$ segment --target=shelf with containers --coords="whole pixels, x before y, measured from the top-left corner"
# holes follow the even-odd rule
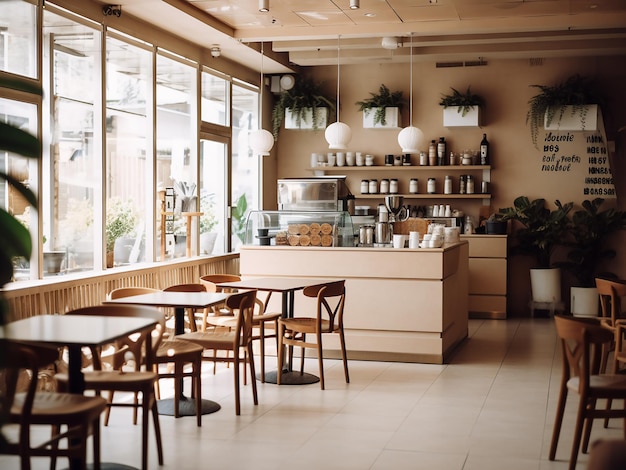
[[[489,205],[491,197],[490,190],[490,182],[491,165],[423,165],[406,165],[398,166],[378,165],[376,166],[331,166],[313,167],[308,169],[319,176],[329,173],[346,173],[349,179],[349,173],[378,174],[393,174],[398,175],[430,173],[436,175],[435,192],[431,193],[427,191],[427,179],[418,179],[418,193],[408,191],[410,183],[409,181],[402,181],[396,194],[402,196],[406,199],[449,199],[482,200],[483,205]],[[360,182],[352,181],[353,192],[356,199],[374,199],[386,196],[389,192],[369,192],[365,193],[361,191]],[[470,174],[474,179],[474,193],[460,192],[460,176]],[[451,193],[444,193],[444,176],[449,175],[454,177]],[[487,192],[482,192],[482,182],[486,182]],[[481,179],[477,179],[479,175]]]

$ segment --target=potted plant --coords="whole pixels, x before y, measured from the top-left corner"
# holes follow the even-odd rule
[[[561,301],[560,279],[560,269],[552,266],[552,258],[555,248],[564,243],[569,227],[569,220],[568,215],[573,206],[572,202],[562,204],[559,200],[555,201],[556,209],[551,210],[545,206],[545,199],[540,198],[530,201],[525,195],[516,198],[512,207],[500,209],[501,220],[515,220],[523,226],[513,233],[516,243],[511,249],[511,254],[521,254],[534,256],[536,263],[535,268],[531,269],[531,286],[533,302],[546,303],[555,303]]]
[[[115,250],[117,241],[133,233],[137,222],[137,216],[131,201],[123,201],[118,198],[111,198],[108,202],[107,207],[105,227],[106,253],[106,261],[107,267],[113,267],[115,258]],[[128,261],[128,256],[121,254],[117,257]],[[126,245],[134,245],[134,239],[131,244],[130,240]],[[122,251],[123,247],[118,247],[118,252]],[[123,251],[129,251],[128,249]]]
[[[359,106],[359,111],[363,111],[363,128],[380,128],[384,127],[393,128],[399,128],[401,121],[400,113],[405,103],[402,91],[393,91],[392,93],[386,85],[381,84],[378,93],[370,93],[370,98],[355,103]]]
[[[597,117],[601,100],[590,78],[576,74],[553,86],[543,85],[529,85],[541,91],[529,100],[529,108],[527,113],[526,122],[530,127],[531,136],[533,143],[537,148],[538,128],[543,127],[548,130],[586,130],[593,131],[597,130]]]
[[[212,254],[217,236],[217,234],[214,230],[218,223],[217,219],[214,212],[215,198],[215,194],[202,191],[200,198],[200,211],[202,214],[199,219],[200,241],[200,252],[203,254]]]
[[[335,102],[324,95],[322,89],[322,84],[307,77],[299,77],[292,89],[282,91],[274,106],[272,113],[273,129],[274,138],[278,140],[278,134],[283,121],[285,122],[285,128],[298,129],[302,129],[307,128],[315,130],[325,128],[329,111],[334,113],[335,109]]]
[[[600,272],[599,268],[603,260],[613,259],[616,255],[616,251],[606,246],[607,238],[616,231],[626,229],[626,213],[612,208],[600,210],[604,202],[602,198],[582,201],[582,209],[573,212],[569,223],[568,238],[565,244],[569,248],[566,261],[556,264],[572,274],[575,278],[576,285],[571,288],[571,305],[570,309],[573,314],[597,316],[598,304],[598,296],[595,286],[595,277],[616,278],[612,273]]]
[[[495,213],[490,215],[485,222],[485,230],[486,234],[500,235],[504,235],[507,233],[508,225],[508,221],[504,219],[503,214]]]
[[[444,127],[476,127],[480,126],[480,111],[485,103],[483,98],[480,95],[472,93],[470,85],[464,93],[463,93],[451,87],[452,93],[442,95],[439,105],[443,106],[443,121]]]

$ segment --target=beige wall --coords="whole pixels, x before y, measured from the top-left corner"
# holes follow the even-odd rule
[[[425,149],[429,140],[445,136],[449,150],[456,151],[466,148],[478,148],[483,132],[487,133],[491,146],[492,208],[511,206],[516,196],[525,195],[532,199],[542,197],[551,203],[555,200],[581,202],[583,198],[577,175],[557,175],[540,171],[543,152],[533,146],[526,123],[527,101],[538,92],[530,84],[555,84],[576,73],[596,78],[607,98],[607,106],[604,111],[609,140],[615,139],[618,129],[626,125],[626,96],[622,88],[626,80],[626,56],[616,57],[544,59],[542,65],[531,66],[528,60],[488,60],[488,66],[459,68],[436,68],[434,63],[414,63],[413,124],[423,131],[426,138]],[[386,153],[401,153],[397,141],[397,130],[363,130],[362,116],[354,102],[367,98],[383,83],[392,90],[403,90],[408,101],[409,95],[409,64],[370,64],[341,66],[341,106],[340,119],[351,127],[353,134],[349,149],[372,153],[380,159]],[[277,162],[276,178],[311,176],[307,170],[311,152],[328,152],[323,131],[286,131],[282,129],[273,154]],[[464,92],[468,85],[487,100],[482,129],[445,129],[442,124],[442,109],[438,104],[441,94],[449,92],[451,86]],[[528,270],[530,260],[521,258],[509,259],[509,314],[526,316],[529,287]],[[323,81],[331,96],[336,94],[336,67],[318,67],[311,71],[315,78]],[[626,279],[626,253],[621,253],[609,268]],[[456,203],[456,206],[477,217],[481,202]],[[623,162],[626,155],[622,155],[614,169],[614,177],[620,183],[626,175]],[[358,182],[368,174],[349,173],[348,183],[353,192],[358,192]],[[626,209],[626,195],[618,186],[619,208]],[[403,114],[404,125],[408,125],[409,117],[406,109]],[[616,237],[616,245],[622,246],[626,238]],[[275,196],[266,196],[266,201],[275,204]],[[275,205],[266,204],[265,209],[275,209]],[[582,147],[579,151],[584,158],[586,150]],[[564,278],[564,297],[567,282]]]

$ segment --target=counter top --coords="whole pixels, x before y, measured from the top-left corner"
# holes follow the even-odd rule
[[[411,252],[411,253],[418,252],[430,253],[443,252],[450,250],[462,244],[467,244],[468,242],[462,239],[460,242],[454,243],[445,243],[441,248],[410,248],[398,249],[391,247],[330,247],[308,246],[271,245],[267,246],[255,245],[243,245],[241,249],[245,249],[278,250],[318,251],[322,252],[343,250],[341,251],[356,251],[379,252],[390,252],[394,253]]]

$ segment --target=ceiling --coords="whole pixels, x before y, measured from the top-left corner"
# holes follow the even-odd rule
[[[259,12],[259,0],[116,0],[122,7],[122,13],[138,17],[172,33],[208,48],[215,46],[220,48],[221,56],[260,71],[260,43],[264,41],[264,73],[284,73],[308,66],[337,64],[338,52],[342,64],[398,62],[408,62],[413,41],[414,60],[447,63],[509,58],[538,59],[559,56],[626,55],[626,0],[360,0],[360,9],[350,9],[350,0],[269,0],[270,12]],[[383,37],[389,48],[382,48]]]

